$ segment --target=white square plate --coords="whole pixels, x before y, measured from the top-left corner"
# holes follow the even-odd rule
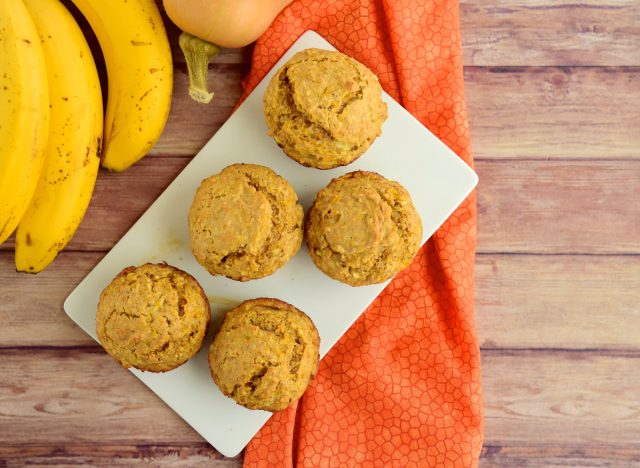
[[[253,163],[268,166],[291,183],[305,208],[309,207],[317,192],[337,176],[359,169],[375,171],[392,180],[399,181],[410,193],[423,222],[423,242],[427,240],[475,187],[478,177],[465,163],[388,95],[382,94],[389,107],[389,116],[383,127],[383,133],[363,156],[349,166],[327,171],[305,168],[284,155],[267,132],[262,110],[262,96],[271,77],[295,52],[311,47],[336,50],[315,32],[309,31],[300,37],[244,102],[128,232],[74,290],[64,304],[65,311],[84,330],[95,339],[95,312],[101,291],[125,266],[164,261],[194,275],[209,295],[212,307],[213,329],[217,325],[225,312],[243,300],[258,297],[275,297],[290,303],[307,313],[315,322],[321,337],[321,358],[329,350],[387,284],[351,288],[327,277],[314,266],[304,246],[287,265],[269,277],[243,283],[209,275],[192,257],[189,244],[187,214],[196,189],[203,179],[234,163]],[[272,414],[245,409],[224,396],[211,379],[207,363],[209,339],[199,354],[181,367],[168,373],[158,374],[130,370],[222,454],[232,457],[240,452]]]

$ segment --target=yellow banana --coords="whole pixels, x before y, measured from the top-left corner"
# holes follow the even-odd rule
[[[173,74],[170,48],[162,19],[154,0],[72,0],[89,22],[99,41],[106,63],[108,82],[108,90],[104,132],[102,164],[105,168],[116,171],[123,171],[147,154],[162,133],[167,119],[171,101]]]
[[[87,209],[95,183],[99,166],[103,119],[101,88],[95,64],[86,40],[71,14],[58,0],[23,0],[27,7],[36,27],[43,48],[49,86],[50,106],[50,127],[45,160],[36,191],[16,233],[16,268],[20,271],[36,273],[47,267],[67,244],[77,229]]]
[[[35,190],[43,163],[48,129],[49,103],[48,90],[43,51],[33,22],[22,0],[0,0],[0,244],[6,240],[15,229],[23,215]]]

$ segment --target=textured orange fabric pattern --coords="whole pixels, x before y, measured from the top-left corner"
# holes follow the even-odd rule
[[[476,202],[472,194],[425,245],[407,270],[399,274],[321,362],[319,374],[298,404],[273,416],[252,441],[245,452],[245,467],[323,467],[327,466],[476,467],[482,444],[482,408],[480,378],[480,358],[473,317],[473,274],[476,243]],[[457,0],[297,0],[284,10],[255,46],[252,69],[245,83],[249,93],[292,43],[309,28],[317,31],[341,51],[368,65],[378,76],[388,92],[471,166],[472,162],[464,98]]]

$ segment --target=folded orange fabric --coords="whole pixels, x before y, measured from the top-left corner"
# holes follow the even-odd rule
[[[476,467],[482,445],[482,411],[479,350],[474,326],[473,303],[473,278],[476,241],[476,195],[471,195],[420,251],[410,267],[396,277],[321,362],[318,375],[298,404],[273,416],[250,443],[245,453],[245,467],[395,466]],[[372,68],[387,91],[466,162],[472,164],[464,96],[458,8],[457,0],[297,0],[284,10],[256,44],[251,71],[244,85],[249,93],[288,48],[308,28],[318,32],[340,50]]]

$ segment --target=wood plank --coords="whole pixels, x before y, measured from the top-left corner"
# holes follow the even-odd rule
[[[640,256],[580,256],[478,255],[476,262],[476,324],[481,348],[628,349],[640,349]]]
[[[3,460],[9,467],[16,463],[27,465],[45,465],[120,466],[128,466],[132,463],[141,461],[156,467],[190,467],[205,463],[207,467],[222,468],[240,468],[242,464],[242,454],[235,458],[224,458],[205,442],[186,445],[139,445],[135,446],[94,444],[88,445],[72,445],[68,444],[53,446],[42,445],[34,446],[0,446],[0,464]],[[583,466],[614,466],[618,468],[637,467],[640,462],[640,456],[634,448],[623,448],[572,446],[536,446],[514,447],[484,446],[480,461],[480,468],[487,468],[522,467],[522,468]]]
[[[42,465],[51,466],[83,466],[100,467],[129,466],[134,463],[143,462],[145,466],[179,468],[189,468],[203,465],[213,468],[242,468],[242,454],[234,458],[226,458],[221,455],[206,442],[178,445],[173,444],[157,445],[142,444],[138,445],[105,445],[96,441],[89,444],[82,445],[78,444],[34,445],[21,446],[4,443],[0,448],[0,466],[4,462],[8,466]]]
[[[105,253],[73,253],[63,252],[48,269],[37,275],[31,275],[14,272],[13,252],[0,252],[0,347],[31,346],[97,346],[96,342],[77,326],[63,311],[63,302],[77,285],[102,258]]]
[[[43,350],[32,349],[27,352],[6,350],[0,352],[0,374],[4,377],[0,385],[0,440],[6,441],[10,440],[17,445],[34,445],[83,444],[98,441],[104,444],[135,445],[153,442],[157,444],[202,442],[201,437],[135,377],[99,349]]]
[[[631,446],[640,451],[640,394],[638,390],[640,386],[640,354],[621,354],[573,352],[488,352],[484,351],[482,362],[486,444],[503,446],[514,445],[554,445],[559,442],[565,446],[576,445],[620,447]]]
[[[224,457],[217,452],[209,445],[204,442],[200,444],[184,445],[105,445],[98,443],[83,445],[71,444],[57,445],[15,446],[4,444],[0,449],[0,464],[5,462],[7,466],[41,465],[50,466],[89,466],[96,467],[129,466],[133,463],[143,463],[147,466],[162,467],[182,467],[187,468],[206,463],[206,467],[221,468],[240,468],[242,464],[242,455],[232,459]]]
[[[478,193],[479,211],[479,252],[626,254],[640,253],[640,204],[636,203],[636,194],[640,193],[640,161],[496,161],[478,161],[476,168],[480,178]],[[187,158],[170,158],[148,157],[122,174],[101,172],[90,207],[76,235],[68,246],[68,250],[109,250],[144,212],[188,162]],[[12,240],[0,247],[4,250],[12,249]]]
[[[28,352],[13,350],[0,350],[0,374],[6,377],[0,383],[0,440],[12,441],[11,446],[89,444],[98,441],[105,445],[171,444],[178,445],[200,443],[203,439],[133,376],[100,351],[33,349]],[[484,352],[483,357],[486,445],[502,447],[558,445],[590,447],[595,446],[640,450],[640,396],[637,391],[640,386],[640,354],[611,355],[579,352],[522,352],[512,353]]]
[[[469,65],[489,66],[526,65],[640,65],[638,46],[640,42],[640,4],[633,0],[589,0],[577,2],[573,0],[461,0],[460,5],[460,14],[464,64]]]
[[[502,468],[509,467],[528,468],[551,467],[555,468],[566,467],[594,467],[637,468],[640,464],[640,454],[637,448],[625,448],[606,446],[578,445],[579,446],[563,445],[559,442],[553,445],[513,446],[484,446],[480,460],[480,468]]]
[[[640,253],[640,205],[637,201],[637,195],[640,191],[640,161],[481,161],[476,166],[480,181],[478,192],[479,217],[478,228],[478,252],[573,253],[605,254],[612,253]]]
[[[205,463],[207,467],[220,468],[240,468],[242,464],[242,454],[235,458],[224,458],[205,442],[179,445],[172,444],[162,445],[105,445],[94,442],[86,445],[70,444],[14,446],[5,443],[0,449],[0,463],[27,465],[74,465],[106,467],[111,466],[128,466],[132,463],[141,461],[155,467],[183,467],[187,468]],[[520,467],[524,468],[581,466],[582,467],[609,466],[619,468],[628,468],[637,467],[640,462],[640,454],[633,448],[578,446],[484,446],[480,460],[480,468],[489,468]]]
[[[532,68],[519,68],[469,68],[465,70],[465,84],[473,147],[477,158],[640,158],[640,133],[637,126],[640,121],[640,68]]]
[[[470,67],[465,70],[465,84],[473,147],[477,158],[640,158],[640,134],[637,124],[640,120],[640,68],[583,68],[561,67],[484,68]],[[173,105],[165,133],[151,152],[156,155],[187,156],[195,155],[228,117],[241,93],[240,81],[248,69],[242,65],[221,65],[210,68],[209,75],[216,96],[210,105],[197,104],[187,96],[187,79],[185,66],[176,68]]]
[[[577,256],[479,255],[476,264],[476,322],[481,348],[619,349],[640,350],[640,311],[638,307],[640,286],[640,262],[637,256]],[[13,255],[9,252],[0,252],[0,347],[45,346],[97,346],[95,342],[70,320],[62,310],[63,300],[102,257],[103,253],[64,252],[50,268],[38,275],[15,274],[12,270]]]

